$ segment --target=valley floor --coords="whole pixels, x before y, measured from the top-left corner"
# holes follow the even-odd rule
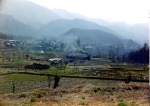
[[[98,80],[85,79],[65,78],[61,78],[59,85],[56,89],[53,89],[54,81],[53,77],[50,84],[50,88],[48,88],[48,77],[46,76],[27,75],[23,74],[14,74],[12,75],[8,74],[6,75],[0,75],[0,106],[149,106],[150,102],[149,87],[148,83],[140,83],[134,82],[126,83],[122,81]],[[27,70],[23,68],[27,63],[30,64],[35,62],[26,60],[25,59],[25,63],[21,65],[13,63],[6,61],[4,64],[3,59],[0,59],[0,74],[11,72],[28,72],[43,73],[47,73],[57,75],[76,75],[104,77],[117,78],[130,78],[127,76],[132,76],[136,79],[148,80],[149,74],[147,66],[132,65],[126,64],[110,63],[100,59],[91,61],[88,61],[83,64],[79,63],[79,64],[75,66],[70,63],[66,68],[61,70],[53,67],[47,70]]]

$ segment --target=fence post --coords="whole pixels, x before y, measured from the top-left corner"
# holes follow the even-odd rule
[[[128,79],[124,82],[128,83],[132,80],[132,76],[130,75],[126,78]]]
[[[60,77],[59,76],[55,76],[54,79],[54,86],[53,87],[54,89],[58,87],[59,85]]]
[[[49,89],[51,85],[51,80],[52,80],[50,76],[48,74],[48,85]]]
[[[11,81],[11,92],[14,93],[15,93],[15,87],[16,89],[14,81]]]
[[[150,84],[149,86],[148,90],[149,88],[148,97],[148,101],[150,104]]]

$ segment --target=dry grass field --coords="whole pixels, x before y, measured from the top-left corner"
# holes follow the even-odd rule
[[[148,84],[142,83],[133,83],[127,84],[122,82],[106,81],[81,80],[69,79],[63,79],[61,84],[59,88],[55,89],[49,88],[43,88],[35,89],[29,92],[24,92],[12,94],[11,93],[3,94],[0,97],[0,106],[149,106],[148,98],[148,94],[149,90]]]
[[[60,80],[58,88],[54,89],[53,88],[54,81],[52,76],[50,88],[48,86],[48,77],[44,76],[31,75],[21,74],[15,74],[9,75],[0,76],[0,106],[149,106],[149,88],[148,83],[140,83],[134,82],[126,83],[122,81],[95,80],[87,79],[63,78]],[[13,62],[8,61],[1,55],[0,62],[0,74],[11,72],[21,72],[23,71],[41,73],[46,73],[60,75],[78,75],[91,76],[104,77],[121,78],[125,78],[129,75],[133,75],[137,78],[148,79],[148,69],[142,66],[138,66],[125,64],[116,64],[104,61],[105,60],[97,60],[89,61],[83,64],[79,64],[75,66],[71,64],[68,65],[65,70],[61,70],[53,67],[47,70],[25,70],[23,65],[35,63],[37,61],[25,60],[17,60]],[[1,60],[4,59],[5,61]]]

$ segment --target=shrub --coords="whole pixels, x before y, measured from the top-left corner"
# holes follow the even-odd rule
[[[19,95],[19,98],[25,98],[27,95],[23,93]]]
[[[30,99],[30,102],[36,102],[37,100],[37,98],[33,97]]]
[[[37,90],[34,90],[32,94],[34,94],[32,95],[38,98],[40,98],[46,95],[47,93],[47,91],[44,91],[36,89]]]
[[[117,105],[120,106],[129,106],[123,101],[119,101],[121,102]]]

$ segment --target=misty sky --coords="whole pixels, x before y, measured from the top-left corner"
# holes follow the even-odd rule
[[[108,21],[121,21],[129,23],[135,23],[148,22],[148,18],[150,14],[150,0],[29,0],[34,2],[41,5],[51,9],[62,9],[67,10],[67,11],[81,14],[90,18],[97,18],[104,19]]]

